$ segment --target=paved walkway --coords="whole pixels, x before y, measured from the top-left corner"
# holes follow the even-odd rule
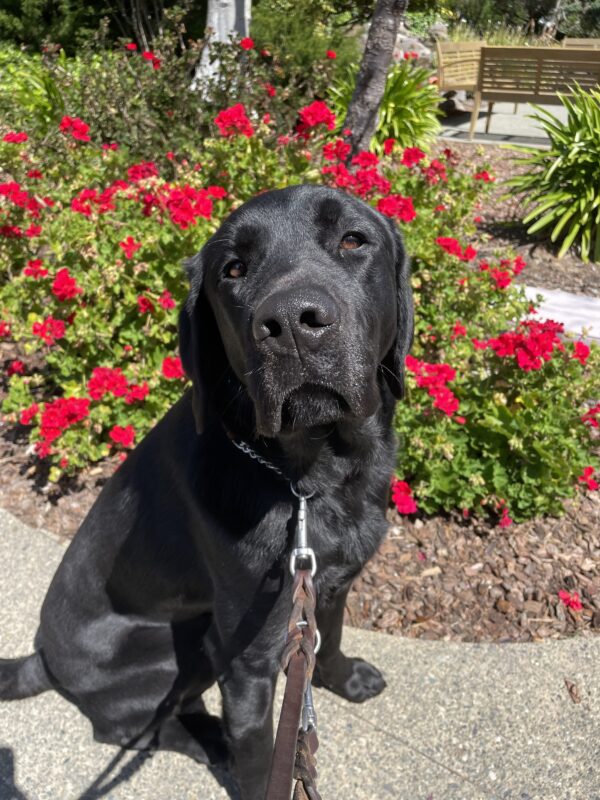
[[[495,103],[490,128],[490,132],[486,135],[485,128],[487,116],[487,104],[483,102],[476,126],[474,141],[485,143],[515,143],[545,146],[549,145],[549,141],[544,132],[529,116],[534,110],[531,105],[524,103],[518,104],[516,113],[514,113],[514,103]],[[468,140],[471,116],[470,112],[452,114],[442,120],[442,126],[441,137],[458,140]],[[567,119],[566,109],[561,105],[545,105],[541,107],[548,110],[562,121]]]
[[[600,800],[600,762],[596,754],[600,735],[600,639],[579,638],[536,645],[470,645],[457,643],[417,641],[345,629],[346,652],[372,659],[385,673],[389,688],[379,697],[361,706],[353,706],[322,690],[315,692],[322,743],[318,754],[323,800],[334,800],[346,796],[358,800],[592,800]],[[204,768],[177,754],[161,753],[149,758],[93,742],[88,721],[54,692],[27,700],[0,704],[0,800],[89,800],[104,797],[114,800],[224,800],[232,795]],[[0,511],[0,656],[28,653],[46,586],[65,549],[46,533],[28,528],[6,512]],[[574,703],[566,689],[565,678],[577,684],[582,702]],[[215,693],[210,700],[213,711],[219,707]]]

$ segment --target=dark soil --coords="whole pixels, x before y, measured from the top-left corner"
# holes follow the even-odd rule
[[[389,511],[390,532],[380,551],[356,581],[348,599],[346,619],[351,625],[415,638],[475,641],[535,641],[578,634],[588,635],[600,628],[600,497],[597,491],[565,503],[566,515],[560,519],[544,518],[505,528],[454,517],[409,520]],[[27,435],[0,421],[0,505],[30,525],[44,528],[65,539],[72,536],[118,462],[109,460],[84,471],[75,479],[51,485],[27,443]],[[463,160],[490,164],[490,171],[498,177],[491,198],[479,211],[479,251],[482,258],[508,246],[524,257],[528,265],[519,278],[530,285],[600,296],[600,267],[584,264],[573,254],[558,260],[553,250],[540,241],[532,242],[518,221],[522,208],[519,198],[500,199],[506,190],[499,183],[513,170],[504,148],[452,142],[451,146]],[[576,612],[566,607],[558,597],[559,590],[579,593],[584,609]],[[8,361],[20,355],[5,343],[0,346],[0,375],[5,375]]]

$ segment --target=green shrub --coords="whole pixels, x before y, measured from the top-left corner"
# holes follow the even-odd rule
[[[388,73],[384,94],[379,112],[377,129],[371,146],[379,151],[387,138],[395,138],[399,144],[406,147],[416,144],[425,146],[433,141],[440,129],[438,118],[439,93],[435,84],[430,81],[432,74],[428,69],[414,64],[410,58],[393,65]],[[351,68],[334,80],[328,96],[341,123],[353,93],[358,68]]]
[[[324,0],[305,0],[301,3],[291,0],[263,0],[252,8],[251,34],[261,46],[267,49],[275,60],[285,85],[297,96],[299,92],[305,97],[324,97],[333,74],[359,62],[361,57],[360,30],[350,30],[342,24],[352,15],[337,12],[335,3]],[[327,58],[328,52],[336,57]]]
[[[551,242],[562,241],[559,253],[560,257],[573,245],[578,245],[583,261],[600,261],[600,90],[584,90],[577,86],[572,96],[558,95],[567,111],[567,119],[564,123],[546,109],[536,107],[536,113],[531,115],[542,127],[550,139],[550,149],[519,146],[514,148],[527,156],[516,160],[519,165],[528,170],[506,182],[515,191],[524,193],[526,201],[535,206],[524,218],[524,224],[531,223],[527,233],[551,229]]]
[[[87,43],[75,58],[67,58],[61,49],[51,48],[41,56],[29,57],[12,47],[0,47],[0,120],[6,127],[29,130],[32,147],[47,151],[47,138],[65,114],[93,121],[96,138],[128,148],[132,160],[150,160],[170,150],[197,160],[204,138],[210,134],[212,121],[220,109],[241,102],[252,111],[254,120],[268,113],[284,131],[293,125],[298,107],[311,102],[313,86],[328,87],[337,62],[326,57],[325,51],[311,71],[311,85],[302,84],[286,71],[290,55],[265,50],[258,40],[251,49],[243,49],[237,40],[210,44],[210,59],[219,62],[219,70],[195,90],[191,88],[195,67],[200,58],[200,44],[192,43],[181,53],[176,15],[162,35],[155,39],[152,51],[127,49],[128,42],[121,41],[114,50],[106,48],[105,31],[100,30],[96,39]]]

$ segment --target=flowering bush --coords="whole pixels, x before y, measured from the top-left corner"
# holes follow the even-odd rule
[[[407,361],[408,399],[397,407],[396,426],[402,437],[394,499],[404,513],[461,507],[467,513],[495,514],[502,525],[534,514],[560,511],[560,498],[595,487],[592,437],[598,426],[599,356],[582,342],[565,341],[559,325],[528,316],[533,309],[512,280],[525,265],[518,257],[482,262],[468,239],[473,233],[473,208],[493,179],[483,165],[461,165],[451,149],[430,157],[414,143],[405,149],[388,136],[381,153],[361,152],[348,162],[349,145],[335,133],[336,118],[324,101],[312,101],[294,110],[295,127],[283,130],[275,119],[239,101],[216,112],[195,161],[165,143],[164,154],[138,161],[122,143],[105,141],[94,120],[69,109],[40,142],[27,127],[9,123],[0,128],[0,156],[7,169],[0,183],[0,340],[12,344],[4,411],[9,421],[27,427],[37,456],[52,463],[51,479],[117,452],[122,459],[184,390],[185,379],[176,350],[176,311],[186,292],[180,261],[197,250],[229,211],[259,191],[301,182],[324,182],[361,197],[401,225],[408,250],[412,255],[417,324],[414,351]]]
[[[128,147],[131,158],[138,161],[155,159],[158,153],[169,150],[198,161],[204,138],[214,130],[213,120],[219,111],[242,103],[260,119],[267,113],[283,131],[292,126],[299,105],[309,105],[314,93],[324,94],[337,68],[337,61],[327,57],[325,49],[313,67],[310,81],[302,81],[299,74],[290,72],[289,53],[266,47],[250,38],[207,44],[207,71],[200,81],[191,80],[206,44],[191,41],[182,51],[179,26],[181,14],[172,9],[165,12],[168,23],[163,33],[153,41],[152,50],[142,52],[134,42],[120,41],[113,50],[108,49],[103,29],[83,47],[75,58],[67,59],[59,46],[46,47],[41,55],[26,56],[14,47],[0,45],[0,106],[5,123],[14,129],[29,131],[31,149],[46,159],[48,143],[46,137],[52,137],[57,125],[62,124],[64,133],[73,136],[86,135],[72,120],[93,121],[95,140],[109,147]]]

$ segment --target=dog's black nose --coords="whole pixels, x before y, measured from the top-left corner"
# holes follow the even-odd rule
[[[322,343],[335,329],[340,318],[339,307],[333,298],[322,290],[308,288],[305,289],[282,290],[267,297],[260,305],[256,311],[253,322],[253,334],[257,342],[272,349],[296,350],[300,353],[305,349],[317,349]]]

